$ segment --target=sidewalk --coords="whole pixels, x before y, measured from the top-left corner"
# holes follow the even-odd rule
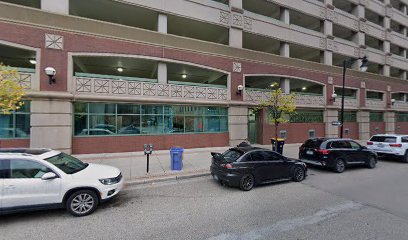
[[[143,152],[110,153],[100,154],[90,154],[76,155],[74,156],[85,162],[106,164],[116,167],[120,169],[128,184],[134,184],[145,183],[168,180],[169,179],[176,179],[194,177],[208,175],[211,162],[211,152],[225,152],[229,147],[218,147],[214,148],[206,148],[184,149],[183,168],[181,171],[170,171],[170,165],[171,163],[169,150],[154,151],[150,157],[149,174],[146,173],[146,157]],[[284,155],[288,157],[297,158],[300,144],[287,144],[284,148]],[[255,145],[254,146],[270,149],[271,145]]]

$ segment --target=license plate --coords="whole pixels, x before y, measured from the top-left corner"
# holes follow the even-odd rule
[[[314,154],[313,151],[309,151],[311,150],[305,152],[307,153],[305,154],[312,155]]]
[[[377,145],[379,148],[383,148],[384,146],[385,145],[381,143]]]
[[[213,176],[214,180],[218,181],[219,179],[217,175],[215,175]]]

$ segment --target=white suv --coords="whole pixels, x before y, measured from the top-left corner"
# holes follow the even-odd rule
[[[408,163],[408,151],[407,153],[408,145],[408,135],[388,134],[378,134],[380,135],[375,135],[371,137],[371,138],[367,143],[367,147],[371,150],[376,152],[380,156],[384,156],[397,157],[402,159],[403,161]]]
[[[66,208],[73,216],[83,216],[91,214],[101,202],[111,198],[119,193],[123,186],[124,181],[119,169],[109,166],[84,163],[74,157],[58,151],[47,149],[0,149],[0,214],[11,213],[23,210],[32,210],[54,208]]]

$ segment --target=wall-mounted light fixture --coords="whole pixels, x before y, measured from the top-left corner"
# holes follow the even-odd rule
[[[186,79],[187,77],[187,75],[185,74],[183,74],[181,75],[183,79]]]
[[[331,96],[330,100],[333,102],[335,102],[336,98],[337,98],[337,94],[335,93],[334,92]]]
[[[396,101],[395,99],[391,99],[391,104],[393,107]]]
[[[238,85],[237,88],[237,95],[242,95],[242,92],[244,88],[243,85]]]
[[[34,59],[30,59],[29,62],[34,65],[37,64],[36,60]]]
[[[45,72],[49,79],[49,84],[52,85],[54,83],[56,83],[56,81],[54,77],[56,75],[56,71],[55,69],[51,67],[48,67],[44,69]]]
[[[121,67],[119,67],[118,66],[117,71],[121,73],[122,72],[125,70]]]

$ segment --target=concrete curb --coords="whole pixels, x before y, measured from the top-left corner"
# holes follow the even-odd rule
[[[125,181],[126,186],[131,186],[147,184],[170,181],[175,180],[175,181],[185,179],[195,178],[199,177],[208,176],[210,175],[210,171],[201,171],[203,172],[191,173],[181,174],[166,176],[160,176],[147,178],[137,179],[132,179]]]

